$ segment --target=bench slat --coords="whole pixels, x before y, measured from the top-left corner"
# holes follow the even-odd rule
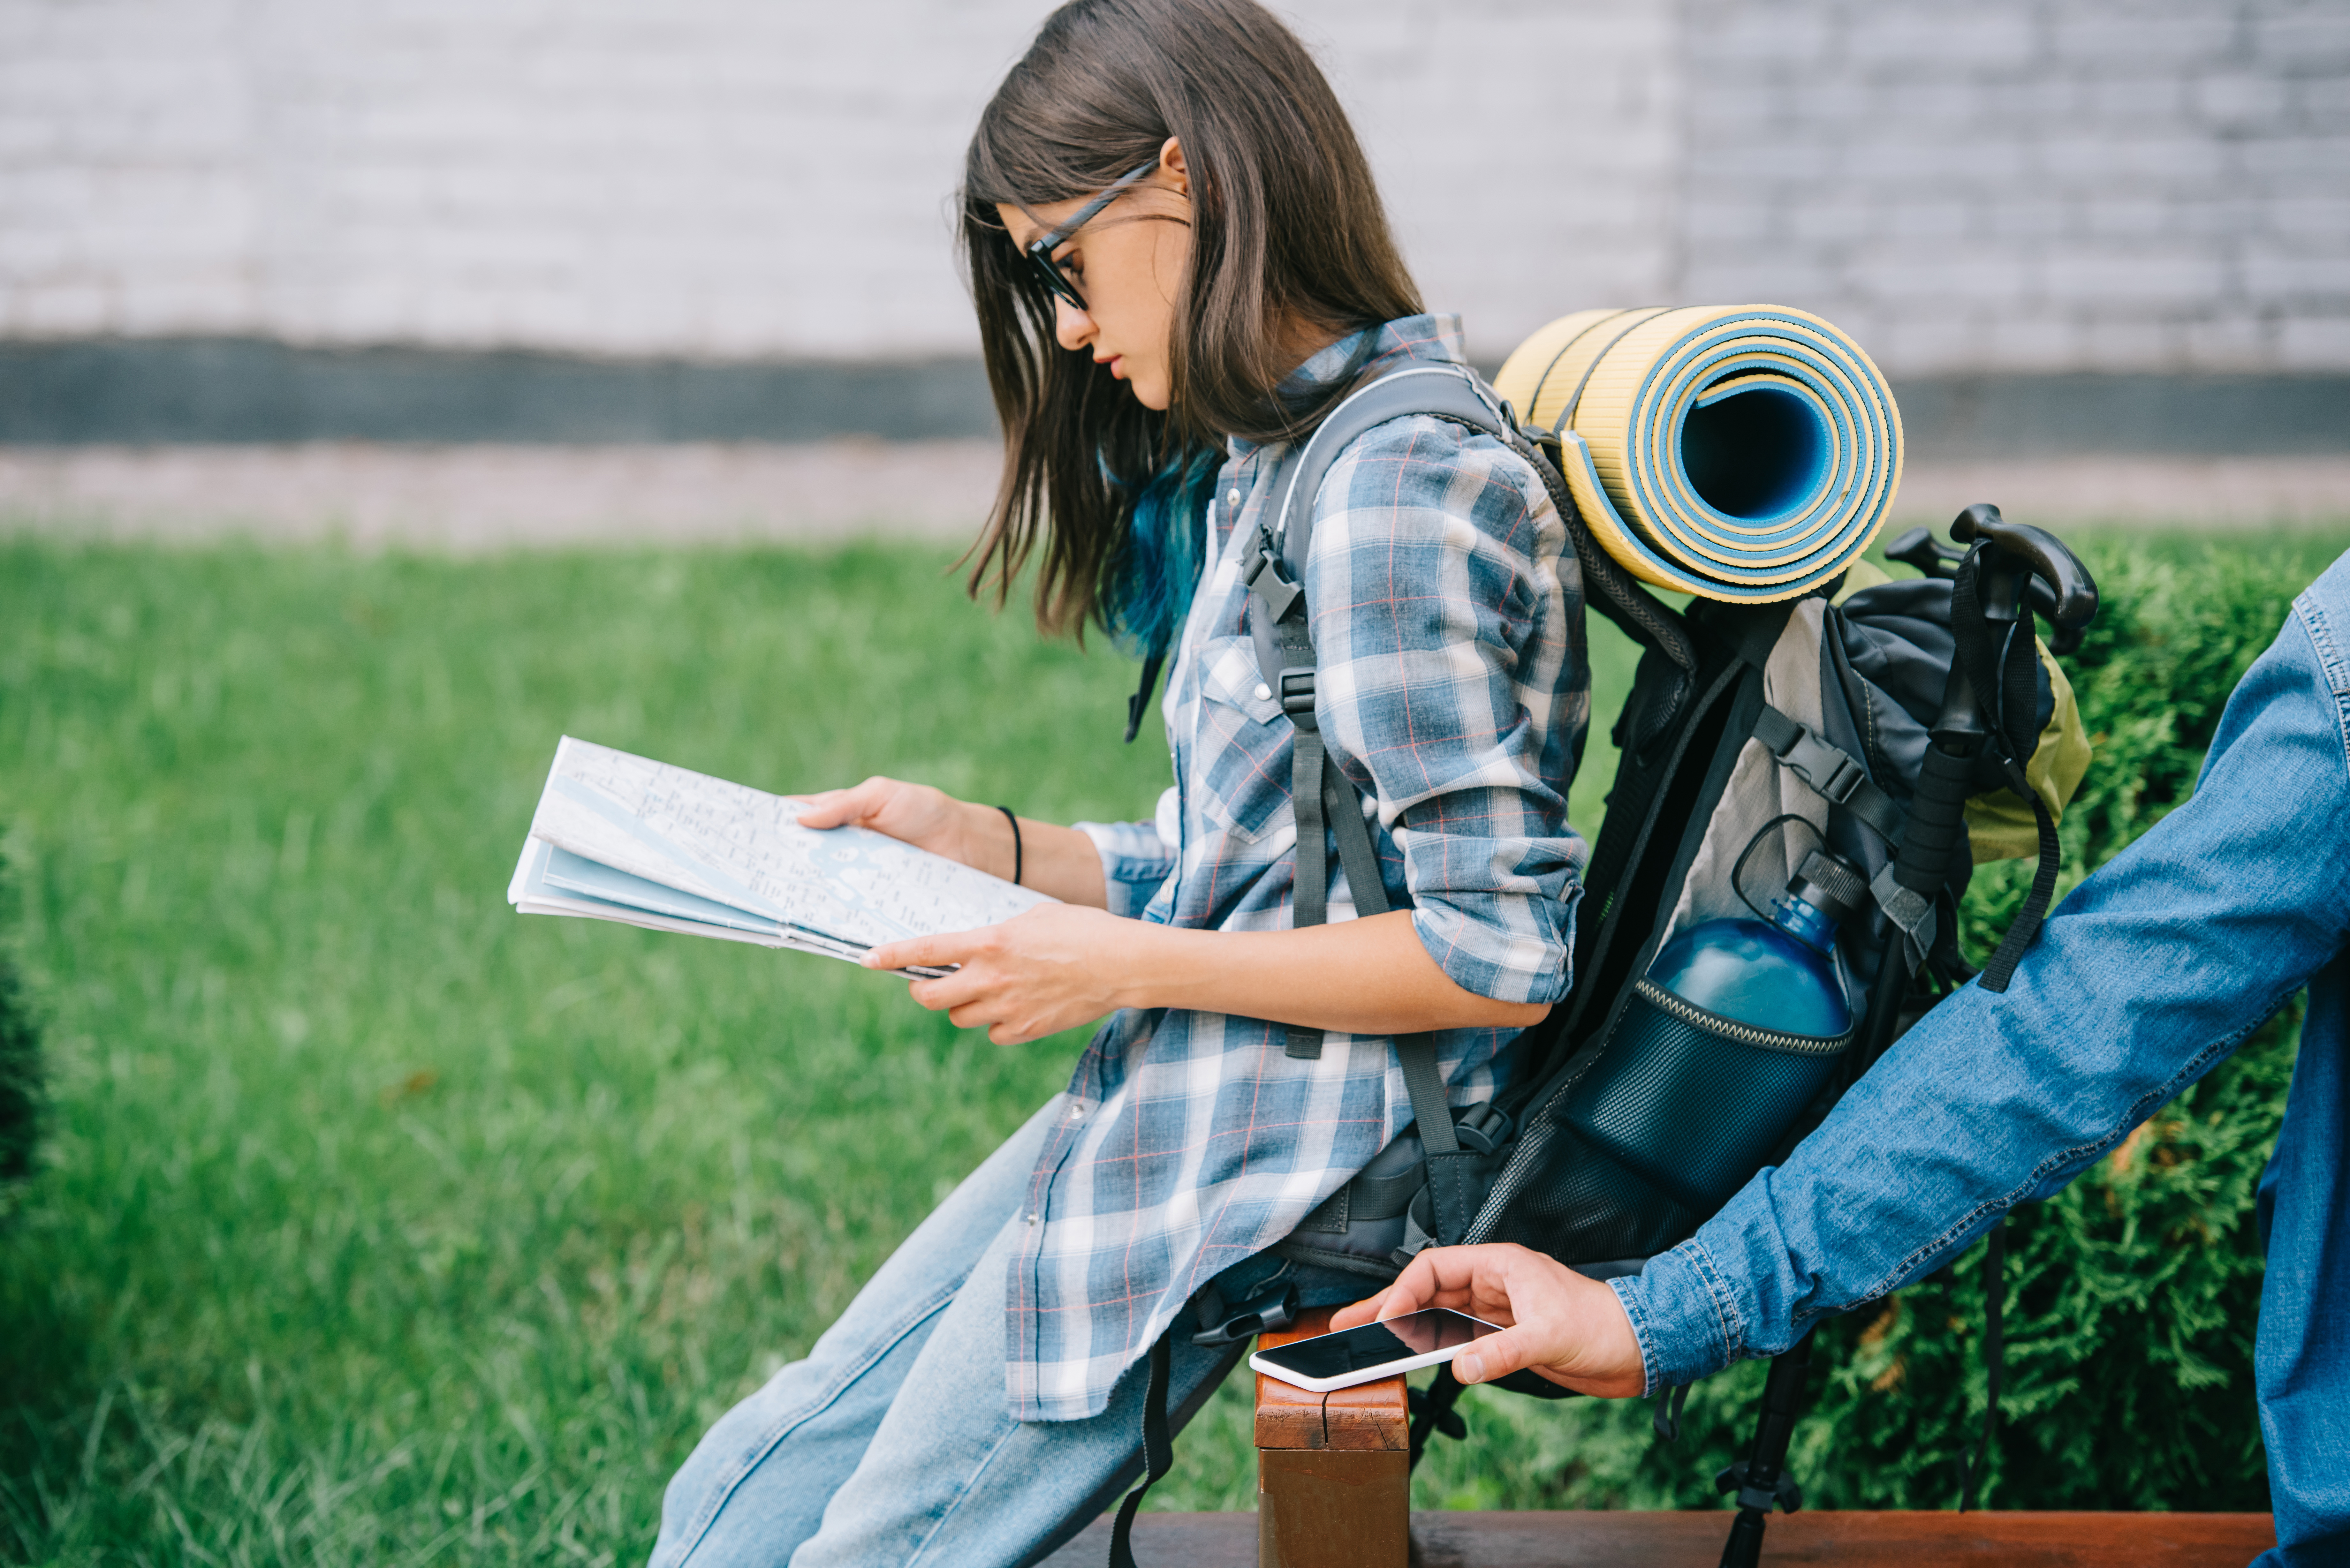
[[[1949,1568],[2240,1568],[2276,1540],[2271,1515],[2116,1512],[1805,1512],[1772,1518],[1764,1543],[1764,1563]],[[1419,1565],[1428,1568],[1649,1568],[1658,1563],[1715,1562],[1730,1530],[1731,1510],[1670,1512],[1623,1511],[1420,1512],[1410,1519]],[[1136,1554],[1147,1565],[1182,1563],[1183,1568],[1253,1568],[1260,1560],[1259,1521],[1244,1513],[1202,1514],[1144,1513],[1136,1523]],[[1107,1545],[1108,1521],[1105,1518],[1048,1560],[1044,1568],[1097,1568]]]

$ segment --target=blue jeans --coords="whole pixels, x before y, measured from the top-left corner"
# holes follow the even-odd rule
[[[1824,1314],[1851,1310],[1944,1264],[2013,1205],[2052,1194],[2230,1053],[2302,985],[2310,1004],[2282,1127],[2263,1189],[2268,1251],[2253,1366],[2279,1540],[2260,1568],[2305,1568],[2350,1562],[2350,555],[2298,598],[2292,619],[2232,693],[2193,796],[2058,905],[2002,996],[1969,985],[1928,1014],[1852,1090],[1781,1168],[1763,1170],[1689,1241],[1615,1286],[1640,1338],[1652,1387],[1684,1383],[1734,1359],[1782,1352]]]
[[[1128,1368],[1101,1417],[1077,1421],[1026,1424],[1009,1417],[1005,1385],[1005,1277],[1029,1178],[1061,1101],[1056,1096],[986,1160],[903,1243],[810,1351],[722,1418],[703,1438],[668,1487],[650,1568],[917,1564],[977,1568],[1036,1563],[1066,1542],[1139,1480],[1145,1365]],[[1243,1349],[1194,1347],[1189,1309],[1176,1319],[1170,1421],[1178,1427],[1209,1397]],[[1305,1306],[1341,1304],[1367,1293],[1373,1281],[1287,1264]],[[1281,1260],[1261,1254],[1218,1277],[1228,1300],[1241,1300],[1285,1267]]]

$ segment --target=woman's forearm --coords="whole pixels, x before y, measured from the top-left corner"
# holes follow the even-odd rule
[[[1461,988],[1429,954],[1405,910],[1329,925],[1281,931],[1203,931],[1136,923],[1113,948],[1117,971],[1106,980],[1118,1006],[1183,1008],[1358,1033],[1392,1034],[1461,1027],[1528,1027],[1546,1015],[1547,1004],[1498,1002]]]
[[[914,981],[910,993],[924,1007],[947,1012],[959,1026],[984,1028],[998,1044],[1037,1039],[1127,1008],[1167,1008],[1222,1013],[1358,1034],[1390,1035],[1464,1027],[1526,1028],[1544,1017],[1547,1004],[1498,1002],[1461,988],[1427,952],[1407,910],[1299,929],[1249,932],[1176,929],[1107,913],[1103,867],[1090,839],[1075,830],[1021,820],[1023,881],[1059,898],[996,926],[881,943],[862,960],[875,969],[939,968],[953,972]],[[953,802],[927,791],[929,848],[1007,877],[1014,867],[1011,827],[998,810]],[[847,815],[827,805],[819,824]]]
[[[962,803],[966,814],[962,858],[965,863],[1008,880],[1017,877],[1019,883],[1066,903],[1098,909],[1107,909],[1107,884],[1099,855],[1091,838],[1074,828],[1019,817],[1016,857],[1012,825],[999,807]]]

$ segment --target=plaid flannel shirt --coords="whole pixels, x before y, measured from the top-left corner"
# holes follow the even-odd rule
[[[1381,424],[1346,449],[1322,484],[1305,580],[1318,663],[1316,712],[1332,756],[1362,795],[1394,906],[1409,907],[1426,950],[1466,991],[1508,1002],[1551,1002],[1563,995],[1586,846],[1566,822],[1566,796],[1589,714],[1579,566],[1540,477],[1497,440],[1428,416]],[[1210,1012],[1122,1011],[1102,1028],[1083,1055],[1030,1185],[1024,1239],[1007,1278],[1007,1397],[1017,1419],[1083,1419],[1105,1409],[1113,1386],[1206,1280],[1281,1240],[1413,1119],[1409,1095],[1388,1037],[1329,1033],[1318,1061],[1290,1058],[1279,1024]],[[1262,681],[1249,634],[1239,556],[1275,497],[1271,481],[1286,448],[1234,441],[1206,519],[1207,562],[1175,654],[1163,705],[1176,777],[1151,823],[1080,824],[1100,850],[1114,913],[1188,928],[1270,931],[1291,926],[1295,831],[1290,794],[1292,727]],[[1493,1096],[1509,1029],[1460,1029],[1435,1037],[1452,1102],[1470,1105]],[[1457,318],[1419,316],[1378,328],[1370,362],[1461,360]],[[1296,374],[1319,382],[1345,375],[1358,337],[1326,348]],[[1342,868],[1331,857],[1330,920],[1354,918]]]

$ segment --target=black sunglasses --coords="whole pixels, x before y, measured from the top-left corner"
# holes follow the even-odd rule
[[[1053,257],[1053,252],[1106,208],[1117,197],[1159,166],[1159,159],[1155,157],[1128,172],[1094,197],[1062,226],[1041,236],[1025,247],[1025,254],[1036,266],[1051,293],[1081,311],[1087,309],[1087,303]]]

